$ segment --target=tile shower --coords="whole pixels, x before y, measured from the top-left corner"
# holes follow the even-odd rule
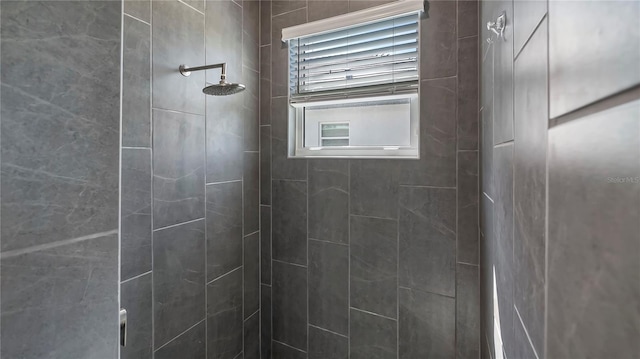
[[[420,92],[420,160],[287,159],[287,48],[279,39],[283,28],[386,4],[388,0],[241,0],[4,1],[0,2],[0,184],[0,359],[185,359],[286,358],[330,359],[509,358],[630,357],[639,352],[640,316],[636,308],[618,309],[639,299],[640,136],[640,33],[629,25],[640,15],[638,2],[610,2],[612,7],[581,2],[443,0],[429,2],[421,21]],[[204,96],[202,88],[219,80],[219,69],[179,76],[178,65],[196,66],[227,62],[227,80],[246,85],[244,93],[224,97]],[[508,25],[501,40],[484,27],[504,12]],[[119,346],[118,308],[128,311],[127,346]],[[577,57],[588,57],[600,66],[587,75],[574,71]],[[625,32],[609,33],[596,16],[606,11]],[[599,36],[606,51],[598,51],[588,41]],[[618,60],[620,66],[601,66]]]

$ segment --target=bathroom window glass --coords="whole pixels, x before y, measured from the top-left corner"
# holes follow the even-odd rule
[[[394,16],[321,33],[289,39],[289,157],[341,157],[418,158],[419,148],[419,13],[414,13]]]

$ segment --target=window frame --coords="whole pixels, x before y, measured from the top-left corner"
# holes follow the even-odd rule
[[[392,93],[385,95],[375,89],[381,86],[373,86],[368,96],[366,87],[353,88],[354,95],[346,98],[323,100],[321,95],[316,101],[290,103],[292,96],[290,82],[289,71],[286,71],[288,119],[288,138],[287,155],[288,159],[315,158],[390,159],[399,159],[416,160],[420,159],[420,128],[421,68],[420,56],[422,56],[422,28],[421,13],[418,13],[418,28],[417,32],[418,52],[418,80],[414,91],[399,93]],[[385,99],[396,99],[400,98],[411,98],[410,131],[410,147],[382,146],[334,147],[330,146],[309,148],[304,146],[305,135],[304,130],[304,107],[319,106],[335,103],[368,102]],[[398,15],[383,17],[371,22],[383,21],[389,18],[397,17]],[[290,40],[285,41],[287,54],[290,50]],[[287,68],[291,67],[291,56],[287,56]],[[338,31],[342,29],[337,28],[331,31]],[[335,121],[342,123],[347,121]],[[393,86],[390,84],[382,86]]]

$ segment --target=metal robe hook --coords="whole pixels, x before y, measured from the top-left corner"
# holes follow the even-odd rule
[[[506,13],[504,12],[495,20],[497,21],[491,21],[487,22],[487,30],[489,30],[493,32],[497,35],[498,38],[503,38],[504,34],[504,30],[506,26]]]

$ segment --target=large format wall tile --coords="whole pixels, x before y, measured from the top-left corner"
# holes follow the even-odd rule
[[[457,264],[456,279],[456,339],[456,358],[461,359],[472,358],[476,359],[480,357],[480,295],[479,268],[478,266],[463,264]]]
[[[272,15],[275,16],[289,12],[298,9],[303,8],[307,5],[305,0],[271,0],[272,8]]]
[[[272,161],[272,175],[273,179],[282,179],[307,180],[307,160],[301,158],[289,159],[288,156],[288,101],[286,97],[280,97],[278,98],[273,98],[271,102],[271,119],[272,123],[271,127]]]
[[[204,183],[204,120],[203,116],[185,114],[154,109],[153,114],[154,129],[153,133],[154,143],[153,160],[154,182],[154,221],[154,228],[160,228],[204,217],[205,188]]]
[[[458,233],[456,249],[457,261],[470,264],[479,264],[479,235],[478,231],[479,227],[478,219],[479,211],[478,165],[478,151],[465,151],[458,153],[457,209],[457,225]]]
[[[399,285],[414,289],[418,289],[449,296],[455,296],[456,231],[455,224],[456,212],[456,189],[451,189],[416,187],[400,187],[399,250]]]
[[[420,34],[421,39],[420,60],[421,75],[422,79],[430,79],[447,77],[456,75],[457,67],[457,6],[456,1],[434,1],[429,3],[429,7],[428,11],[429,17],[421,19]]]
[[[398,170],[401,164],[397,161],[391,160],[350,160],[350,208],[351,214],[384,218],[396,219],[398,214],[396,203],[398,202],[399,175]]]
[[[459,0],[458,3],[458,34],[458,38],[468,37],[478,35],[479,8],[480,0]]]
[[[213,281],[207,285],[207,329],[208,359],[234,359],[243,349],[243,290],[242,279],[243,273],[241,268],[240,268]]]
[[[273,358],[284,359],[307,359],[308,357],[306,352],[289,346],[285,344],[275,341],[273,341]]]
[[[168,110],[172,110],[201,115],[205,115],[205,102],[202,90],[205,84],[205,75],[202,71],[194,72],[188,77],[184,77],[179,73],[178,68],[182,63],[188,66],[201,66],[205,64],[204,15],[183,3],[176,0],[154,2],[152,8],[153,15],[152,38],[153,84],[153,107]]]
[[[309,346],[308,359],[348,359],[349,355],[349,341],[348,337],[339,335],[310,325],[308,329],[309,333]]]
[[[207,168],[206,179],[207,183],[222,182],[242,179],[243,173],[243,138],[244,126],[242,106],[242,98],[239,94],[234,96],[207,96],[206,135],[206,152]]]
[[[271,168],[271,126],[260,126],[260,182],[259,186],[260,192],[260,204],[265,205],[271,205],[271,192],[272,186],[271,181],[272,177]]]
[[[244,312],[245,318],[251,315],[260,308],[260,233],[257,232],[244,238],[244,262],[243,266],[244,274],[243,280],[244,302]]]
[[[513,322],[514,330],[513,353],[513,358],[526,359],[538,359],[537,354],[531,345],[530,340],[517,314],[514,314],[514,324]]]
[[[271,227],[271,223],[272,219],[271,214],[271,207],[267,206],[260,206],[261,227],[260,234],[260,267],[261,283],[269,285],[271,284],[271,272],[272,250],[272,243],[271,238],[272,234]]]
[[[154,304],[154,341],[156,350],[206,317],[205,316],[205,225],[204,220],[196,221],[154,232],[154,244],[153,251],[154,259],[153,282]]]
[[[393,318],[397,317],[398,253],[398,222],[394,220],[352,216],[350,226],[350,305],[356,308]]]
[[[457,103],[457,134],[458,150],[477,150],[479,137],[478,119],[479,113],[479,78],[478,74],[479,50],[479,41],[478,37],[470,37],[458,40],[458,65],[457,88],[458,92]],[[477,0],[461,0],[458,5],[461,7],[465,4],[477,4]]]
[[[150,22],[151,12],[151,0],[124,0],[124,13],[146,22]]]
[[[536,350],[542,351],[544,334],[545,260],[546,162],[548,115],[547,76],[547,28],[545,20],[538,28],[515,62],[515,142],[513,163],[514,173],[513,177],[514,187],[514,252],[515,273],[514,302],[530,335]]]
[[[122,90],[122,145],[136,147],[151,147],[151,30],[149,25],[124,15],[123,61]],[[133,3],[133,1],[126,1],[125,4]]]
[[[271,45],[260,47],[260,100],[260,125],[267,125],[271,124],[271,112],[270,108],[271,104]],[[265,0],[260,2],[264,4]]]
[[[271,286],[265,285],[261,285],[261,289],[260,294],[261,298],[260,307],[260,313],[261,317],[260,322],[260,337],[261,355],[263,359],[271,359],[272,330],[272,315]]]
[[[348,13],[349,9],[349,1],[347,0],[338,1],[334,0],[310,0],[307,2],[308,10],[308,21],[314,21],[323,19]]]
[[[2,202],[2,251],[18,249],[112,230],[118,227],[118,172],[121,5],[114,2],[98,1],[90,3],[64,2],[2,2],[1,18],[2,28],[2,79],[1,98],[2,136],[1,140]]]
[[[121,280],[125,280],[134,276],[150,271],[152,266],[152,255],[151,250],[152,246],[151,203],[151,149],[122,149],[122,178],[121,211]]]
[[[244,346],[243,353],[243,359],[260,359],[260,314],[257,310],[252,316],[245,320],[243,327],[244,334],[243,345]]]
[[[554,118],[611,95],[640,84],[640,29],[637,25],[637,20],[640,16],[640,1],[582,1],[578,2],[566,1],[550,1],[549,6],[549,32],[554,35],[549,38],[549,80],[550,116]],[[616,24],[612,30],[610,24]]]
[[[271,0],[261,0],[260,3],[260,46],[269,45],[271,42]]]
[[[206,190],[207,201],[206,205],[207,239],[207,274],[208,282],[242,265],[242,181],[208,184]]]
[[[305,351],[307,347],[307,315],[308,311],[307,302],[307,268],[301,266],[274,261],[273,266],[272,308],[273,312],[273,340],[281,342],[299,349]],[[275,352],[274,353],[274,358],[280,358]]]
[[[547,12],[547,1],[518,0],[513,2],[513,24],[511,32],[513,32],[513,46],[515,51],[515,55],[519,53],[523,48],[525,44],[538,26]]]
[[[288,96],[288,62],[289,52],[287,44],[281,41],[281,33],[283,28],[301,24],[306,22],[307,12],[306,8],[288,12],[279,16],[272,17],[271,38],[271,60],[272,76],[271,80],[272,88],[271,92],[273,97],[284,96]],[[278,9],[277,1],[272,1],[272,9],[273,15],[277,14]],[[305,1],[295,1],[305,4]],[[281,4],[288,1],[280,1]]]
[[[1,354],[3,358],[22,358],[29,359],[52,358],[75,358],[98,359],[117,357],[118,345],[117,324],[118,302],[118,235],[113,234],[33,252],[2,258],[1,318],[3,327]]]
[[[454,358],[456,337],[455,326],[455,299],[435,294],[400,288],[399,293],[399,358],[403,359],[426,358]]]
[[[243,224],[243,228],[244,236],[258,231],[260,226],[259,209],[260,202],[259,153],[247,152],[244,155],[243,195],[243,215],[244,219]]]
[[[244,126],[244,150],[257,152],[259,149],[259,128],[260,124],[259,113],[259,98],[260,84],[259,73],[246,67],[243,67],[242,78],[242,83],[247,89],[240,94],[234,95],[242,98],[243,108],[242,107]],[[254,1],[247,1],[250,3]]]
[[[492,21],[496,21],[497,17],[504,12],[506,16],[506,20],[507,24],[500,40],[492,34],[492,46],[494,50],[493,79],[494,102],[493,111],[494,118],[493,129],[493,144],[500,144],[514,139],[513,84],[514,34],[514,26],[510,26],[510,21],[513,17],[513,0],[501,0],[495,2],[494,7],[497,11],[495,12]],[[538,3],[546,3],[541,1],[535,1]]]
[[[397,336],[398,324],[396,320],[390,319],[351,308],[350,319],[350,358],[355,359],[396,359],[398,350]]]
[[[243,27],[243,43],[242,64],[247,68],[255,71],[259,70],[260,53],[259,48],[260,25],[259,16],[260,0],[247,0],[242,2],[242,13],[243,19],[242,23]],[[258,89],[256,86],[256,94],[258,93]],[[228,36],[228,32],[224,34]]]
[[[309,240],[308,248],[309,264],[308,268],[309,324],[333,331],[344,335],[348,334],[349,318],[349,246],[314,240]]]
[[[457,95],[455,78],[448,78],[444,79],[429,80],[421,82],[420,115],[420,134],[421,140],[419,160],[408,160],[400,161],[394,160],[401,168],[400,184],[415,185],[423,185],[443,187],[455,187],[456,181],[456,111]],[[379,162],[373,162],[374,165],[379,166]]]
[[[640,302],[640,263],[637,258],[640,251],[640,199],[640,101],[635,101],[554,127],[549,132],[548,274],[547,343],[547,358],[590,357],[631,358],[640,352],[640,312],[636,304]]]
[[[148,273],[144,275],[121,283],[121,300],[120,307],[127,309],[127,345],[120,350],[120,357],[123,359],[152,359],[152,354],[153,350],[152,345],[153,320],[152,301],[152,274]]]
[[[339,243],[348,243],[349,199],[349,162],[345,160],[314,160],[309,162],[309,238]]]
[[[480,147],[481,153],[481,168],[482,172],[481,191],[487,194],[490,198],[494,198],[493,187],[493,146],[494,142],[493,129],[494,115],[493,111],[494,81],[494,44],[487,44],[483,40],[482,65],[483,70],[481,76],[481,105],[482,109],[480,115],[481,125]],[[492,2],[482,2],[486,4]]]
[[[300,181],[273,181],[272,234],[272,241],[273,259],[304,265],[307,264],[307,183]]]
[[[206,359],[206,331],[205,322],[201,320],[201,322],[166,345],[155,352],[154,359],[174,359],[178,358],[201,359]]]

